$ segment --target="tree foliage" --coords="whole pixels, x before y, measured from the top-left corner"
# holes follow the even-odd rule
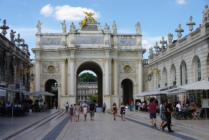
[[[90,100],[94,102],[98,102],[98,94],[97,93],[95,94],[90,95]]]
[[[86,72],[87,73],[84,73],[78,76],[78,82],[96,82],[97,81],[97,77],[94,75],[90,73]]]

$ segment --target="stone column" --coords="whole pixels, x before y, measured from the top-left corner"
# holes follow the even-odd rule
[[[111,91],[110,88],[111,83],[110,76],[111,72],[110,69],[110,59],[106,59],[105,62],[105,95],[108,96],[109,96]]]
[[[142,70],[142,62],[141,58],[138,62],[138,93],[141,93],[143,89],[143,76],[142,73],[143,75]]]
[[[61,84],[60,82],[61,88],[61,94],[59,95],[64,96],[66,92],[65,89],[66,89],[65,84],[65,80],[66,82],[65,77],[66,77],[65,72],[65,62],[63,62],[65,61],[61,62]]]
[[[114,75],[113,79],[114,83],[113,82],[114,86],[114,91],[113,89],[114,96],[112,96],[112,103],[110,104],[115,103],[116,103],[118,106],[120,102],[119,99],[119,95],[120,97],[118,83],[119,78],[118,63],[118,59],[116,59],[118,58],[114,59],[114,68],[113,75]]]
[[[114,95],[117,96],[119,95],[118,90],[118,75],[119,77],[118,72],[119,74],[118,69],[118,60],[116,59],[114,59]]]
[[[76,98],[75,94],[76,96],[75,89],[75,82],[76,82],[74,69],[75,65],[74,66],[75,61],[74,63],[74,58],[69,58],[68,61],[68,94],[70,97],[70,104],[74,104],[76,102]]]
[[[35,91],[40,91],[40,60],[35,60]]]
[[[110,75],[111,77],[111,71],[110,60],[111,59],[107,58],[105,60],[105,70],[104,75],[105,73],[104,78],[104,86],[105,84],[104,89],[105,92],[103,93],[104,95],[103,102],[105,102],[107,106],[107,109],[110,109],[111,104],[110,102],[111,88],[111,80]]]

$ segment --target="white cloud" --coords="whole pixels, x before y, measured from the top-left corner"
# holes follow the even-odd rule
[[[55,18],[58,20],[63,20],[78,21],[84,18],[84,16],[85,16],[83,12],[85,11],[87,12],[91,12],[95,14],[94,17],[97,18],[99,17],[99,13],[98,13],[91,9],[80,7],[73,7],[69,5],[66,5],[62,6],[56,6],[55,11]]]
[[[45,16],[48,16],[52,15],[54,9],[53,8],[49,3],[47,6],[46,4],[43,8],[42,6],[40,13]]]
[[[160,43],[158,42],[163,38],[161,36],[151,37],[148,36],[146,37],[147,36],[143,37],[142,43],[142,47],[146,49],[150,49],[149,48],[154,46],[156,42]]]
[[[84,11],[89,12],[95,13],[94,14],[94,18],[99,18],[99,16],[100,16],[98,12],[97,12],[92,9],[81,7],[73,7],[69,5],[66,5],[53,7],[49,4],[41,8],[41,9],[40,13],[45,16],[52,16],[56,18],[58,20],[62,20],[77,21],[82,20],[85,16]]]
[[[180,4],[181,5],[186,3],[186,0],[176,0],[178,4]]]
[[[147,59],[149,55],[149,48],[154,47],[157,41],[159,45],[159,42],[162,38],[162,36],[143,36],[142,45],[143,48],[147,50],[146,51],[144,55],[143,54],[144,58],[146,58]]]

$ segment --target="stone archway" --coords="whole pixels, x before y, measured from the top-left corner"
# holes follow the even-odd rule
[[[129,79],[125,79],[121,82],[121,86],[123,91],[122,93],[123,97],[123,104],[128,105],[126,104],[130,104],[131,99],[133,102],[133,82]]]
[[[88,70],[92,71],[96,74],[98,79],[97,83],[98,91],[98,106],[101,107],[103,103],[103,73],[101,67],[99,66],[100,65],[92,61],[88,61],[83,63],[78,67],[78,68],[76,72],[76,87],[77,90],[78,81],[78,75],[83,71]],[[77,98],[78,92],[76,89],[76,96]]]
[[[56,95],[51,97],[47,96],[46,95],[45,99],[46,104],[47,102],[48,108],[52,108],[58,106],[58,88],[57,90],[58,86],[57,88],[58,83],[57,81],[53,79],[50,79],[46,81],[45,86],[45,91],[55,94]]]

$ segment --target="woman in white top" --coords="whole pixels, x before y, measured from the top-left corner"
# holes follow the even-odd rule
[[[84,120],[85,121],[86,121],[87,113],[87,106],[85,104],[83,107]]]

